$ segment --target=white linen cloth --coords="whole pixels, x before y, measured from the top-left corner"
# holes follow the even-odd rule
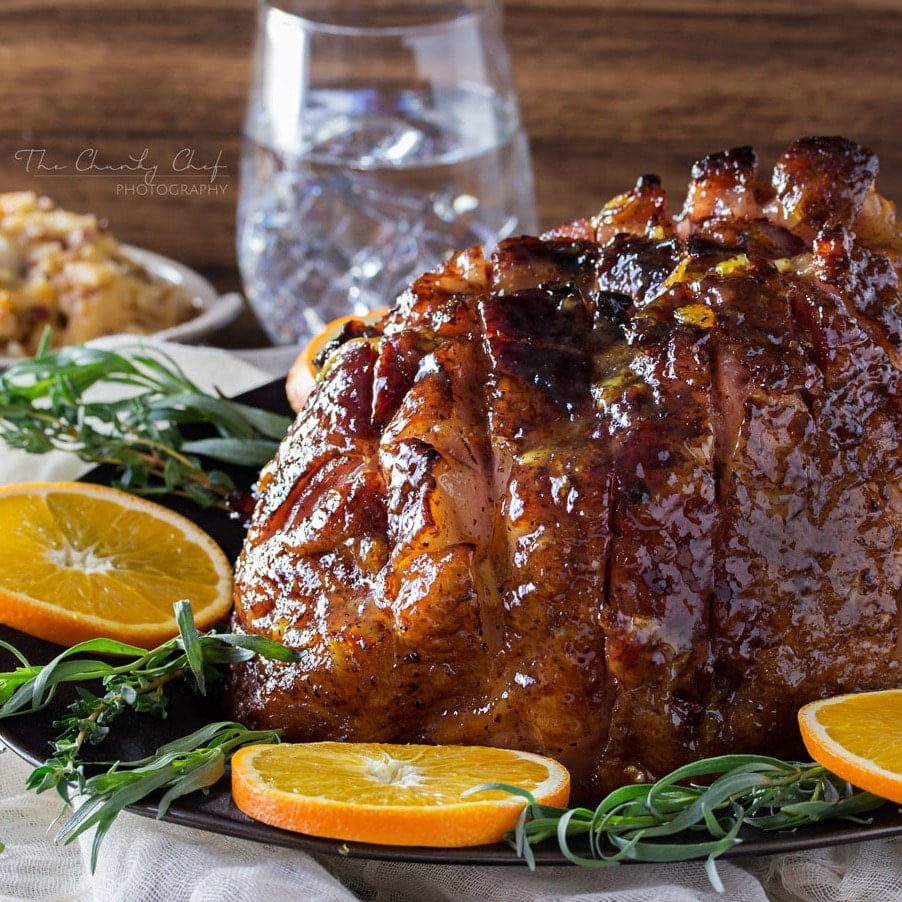
[[[667,865],[629,865],[597,871],[572,867],[542,867],[532,873],[524,865],[480,867],[349,860],[336,856],[319,856],[214,834],[123,812],[103,842],[94,874],[89,873],[90,834],[67,847],[54,844],[51,834],[62,804],[53,792],[38,796],[23,789],[31,767],[7,749],[0,755],[0,840],[6,847],[0,855],[0,902],[280,902],[284,900],[396,902],[539,902],[615,900],[621,902],[683,902],[718,899],[727,902],[806,900],[813,902],[902,902],[902,838],[866,842],[802,853],[721,861],[717,866],[726,891],[718,896],[709,884],[701,861]],[[248,363],[249,357],[207,348],[164,346],[198,384],[232,395],[267,381],[290,361],[290,354],[261,358],[262,368]],[[26,479],[67,479],[79,476],[88,467],[66,455],[31,456],[0,449],[0,484]]]

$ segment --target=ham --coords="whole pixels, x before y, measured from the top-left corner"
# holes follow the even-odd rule
[[[650,781],[692,759],[734,751],[803,756],[794,717],[801,704],[833,693],[899,686],[902,585],[901,237],[892,205],[875,192],[876,157],[842,138],[807,138],[788,147],[766,181],[750,148],[726,151],[696,163],[683,209],[674,216],[659,180],[645,176],[596,215],[533,237],[506,239],[489,257],[472,247],[416,281],[375,327],[351,332],[334,350],[274,460],[260,474],[258,501],[236,569],[234,629],[277,638],[304,653],[296,665],[254,660],[234,666],[224,695],[228,713],[251,726],[282,728],[287,738],[490,744],[550,754],[572,770],[575,800],[589,801],[623,782]]]

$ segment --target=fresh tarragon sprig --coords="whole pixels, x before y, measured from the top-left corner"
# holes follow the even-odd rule
[[[219,779],[232,752],[248,742],[278,742],[278,731],[253,731],[233,722],[215,722],[158,749],[145,759],[129,762],[86,762],[82,756],[86,745],[98,745],[108,735],[111,723],[126,709],[164,716],[166,708],[165,684],[184,678],[200,693],[221,677],[221,666],[259,655],[287,662],[298,660],[300,653],[260,636],[197,632],[187,602],[175,605],[180,635],[150,651],[107,639],[90,640],[65,650],[46,665],[33,665],[8,642],[0,645],[20,662],[14,670],[0,674],[0,719],[45,709],[61,685],[76,684],[78,697],[58,723],[62,733],[51,743],[53,754],[29,776],[28,787],[38,792],[55,789],[67,804],[77,799],[80,804],[61,825],[56,838],[66,843],[96,825],[91,863],[93,868],[101,841],[121,810],[153,794],[161,794],[157,811],[161,818],[175,798],[212,785]],[[704,759],[679,768],[652,785],[629,784],[610,793],[596,808],[561,809],[540,805],[527,790],[504,784],[487,784],[470,790],[499,789],[524,797],[528,801],[508,839],[519,857],[535,868],[534,846],[555,838],[566,859],[583,867],[608,867],[624,861],[671,862],[707,858],[706,870],[713,887],[722,890],[715,859],[741,840],[740,830],[746,825],[765,831],[789,830],[830,819],[860,820],[860,815],[884,805],[886,800],[855,788],[815,763],[791,762],[760,755],[729,755]],[[87,686],[100,683],[104,694],[95,694]]]
[[[174,360],[158,348],[137,344],[126,353],[86,346],[73,346],[50,352],[46,337],[34,358],[17,362],[0,375],[0,439],[9,446],[38,454],[57,449],[71,452],[86,462],[113,465],[119,473],[116,485],[136,494],[155,495],[170,493],[189,497],[202,506],[226,506],[235,489],[232,478],[221,469],[205,469],[202,457],[217,463],[260,467],[272,457],[290,422],[289,418],[202,391],[185,374]],[[206,438],[187,439],[181,430],[188,425],[207,427],[213,434]],[[105,387],[102,396],[92,388]],[[119,397],[110,399],[110,387]]]
[[[179,635],[149,651],[110,639],[88,640],[63,651],[47,664],[33,665],[12,645],[0,639],[0,647],[13,655],[20,665],[0,675],[0,719],[44,710],[64,684],[74,684],[78,697],[68,708],[69,714],[55,723],[62,731],[51,743],[52,755],[29,775],[26,787],[39,793],[55,789],[67,806],[80,802],[60,826],[56,839],[66,843],[96,825],[91,861],[93,869],[100,844],[119,812],[152,794],[162,792],[157,813],[162,818],[175,798],[212,785],[219,779],[232,752],[250,742],[278,742],[278,730],[253,731],[233,722],[215,722],[158,749],[147,758],[130,762],[84,762],[85,747],[99,745],[109,733],[111,723],[127,709],[165,717],[167,700],[163,687],[176,680],[186,679],[198,693],[205,695],[209,684],[221,679],[223,666],[259,655],[284,662],[296,660],[298,653],[266,637],[215,632],[197,633],[189,603],[183,601],[175,604]],[[100,684],[102,695],[90,688]]]
[[[816,763],[792,762],[761,755],[736,754],[706,758],[678,768],[652,785],[633,784],[614,790],[594,808],[561,809],[538,805],[530,793],[516,787],[499,784],[483,787],[500,789],[528,798],[517,825],[507,838],[531,868],[536,866],[533,846],[555,838],[563,855],[574,864],[592,868],[610,867],[623,861],[670,862],[707,858],[706,871],[713,888],[724,891],[716,867],[716,858],[741,840],[739,833],[745,824],[763,831],[787,831],[831,819],[858,820],[860,815],[886,804],[885,799],[857,789]],[[694,833],[700,838],[686,839]]]

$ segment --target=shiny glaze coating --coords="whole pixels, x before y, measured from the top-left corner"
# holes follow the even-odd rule
[[[902,551],[899,238],[892,206],[873,192],[876,159],[842,138],[814,138],[796,142],[778,162],[771,182],[759,179],[754,152],[742,147],[696,163],[683,212],[674,218],[660,182],[647,176],[594,217],[537,237],[505,240],[489,259],[473,248],[419,279],[374,330],[352,335],[327,360],[317,385],[259,484],[260,497],[237,568],[234,629],[270,635],[306,652],[299,665],[252,662],[233,669],[225,698],[230,715],[251,725],[284,728],[289,738],[487,743],[550,754],[572,769],[576,799],[588,801],[623,781],[649,780],[693,758],[729,751],[802,755],[794,719],[799,705],[828,693],[899,685]]]

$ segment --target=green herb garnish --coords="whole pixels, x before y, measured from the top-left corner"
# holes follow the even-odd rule
[[[52,755],[28,776],[27,787],[39,793],[54,788],[68,806],[77,797],[80,805],[60,826],[56,839],[68,843],[89,828],[97,826],[90,864],[93,870],[99,846],[118,813],[155,792],[163,792],[158,805],[158,818],[164,815],[175,798],[212,785],[219,779],[232,752],[250,742],[278,742],[278,730],[253,731],[233,722],[213,723],[157,749],[151,756],[137,761],[86,762],[83,757],[86,746],[99,745],[109,733],[111,723],[126,710],[165,717],[167,704],[164,687],[175,680],[186,679],[198,693],[205,694],[209,684],[222,678],[222,667],[260,655],[282,661],[296,660],[298,653],[265,637],[214,632],[198,633],[187,601],[175,604],[180,635],[149,651],[110,639],[89,640],[64,650],[46,665],[32,665],[17,648],[0,639],[0,646],[15,657],[20,666],[0,675],[0,719],[42,711],[64,684],[74,684],[78,697],[68,708],[69,715],[55,723],[63,732],[51,743]],[[97,695],[90,687],[99,683],[104,691]]]
[[[251,742],[278,742],[278,731],[253,731],[233,722],[215,722],[161,747],[145,759],[128,762],[85,762],[84,748],[102,743],[112,723],[125,709],[165,717],[167,702],[163,687],[182,678],[201,694],[222,677],[222,666],[259,655],[287,662],[299,660],[301,653],[259,636],[197,631],[187,602],[175,605],[180,635],[149,652],[114,640],[96,639],[66,649],[46,665],[33,665],[14,647],[0,639],[0,646],[16,658],[20,666],[0,675],[0,718],[36,712],[46,707],[63,684],[74,683],[79,697],[68,707],[69,715],[55,723],[63,731],[51,744],[53,755],[29,775],[28,788],[41,792],[54,788],[67,804],[77,798],[81,804],[60,826],[56,839],[68,843],[89,828],[97,826],[92,853],[92,869],[102,839],[121,810],[153,794],[160,794],[156,816],[163,817],[174,799],[217,782],[234,750]],[[613,791],[595,808],[560,809],[539,805],[527,790],[502,784],[488,784],[470,790],[501,789],[528,800],[509,842],[530,867],[535,867],[534,845],[555,839],[565,857],[574,864],[596,868],[614,866],[623,861],[670,862],[707,858],[706,870],[713,887],[722,890],[715,859],[741,840],[739,832],[745,825],[764,831],[791,830],[830,819],[854,819],[885,804],[885,799],[858,790],[815,763],[790,762],[759,755],[731,755],[704,759],[678,769],[652,785],[629,785]],[[88,686],[99,682],[105,692],[96,695]]]
[[[652,785],[627,785],[612,792],[595,808],[556,809],[538,805],[530,793],[515,787],[494,784],[490,787],[526,797],[529,801],[509,839],[519,856],[535,868],[533,845],[555,838],[565,858],[577,865],[594,868],[609,867],[626,859],[647,862],[669,862],[707,858],[706,870],[710,881],[719,892],[724,890],[716,870],[715,858],[740,841],[739,831],[745,824],[763,831],[791,830],[830,819],[856,820],[858,815],[886,804],[884,799],[859,790],[814,763],[789,762],[766,756],[735,754],[703,759],[677,769]],[[700,835],[698,840],[686,838],[693,833]]]
[[[200,459],[259,468],[271,458],[291,421],[286,417],[207,393],[194,384],[168,355],[150,346],[137,345],[126,354],[79,345],[49,352],[46,337],[34,358],[15,363],[0,376],[0,439],[11,447],[42,454],[55,449],[71,452],[86,462],[112,465],[121,473],[114,485],[140,495],[175,494],[191,498],[200,505],[226,507],[235,487],[229,475],[219,469],[206,470]],[[90,392],[95,386],[114,387],[126,396],[117,399],[92,399]],[[214,435],[189,440],[182,432],[184,426],[206,426]]]

